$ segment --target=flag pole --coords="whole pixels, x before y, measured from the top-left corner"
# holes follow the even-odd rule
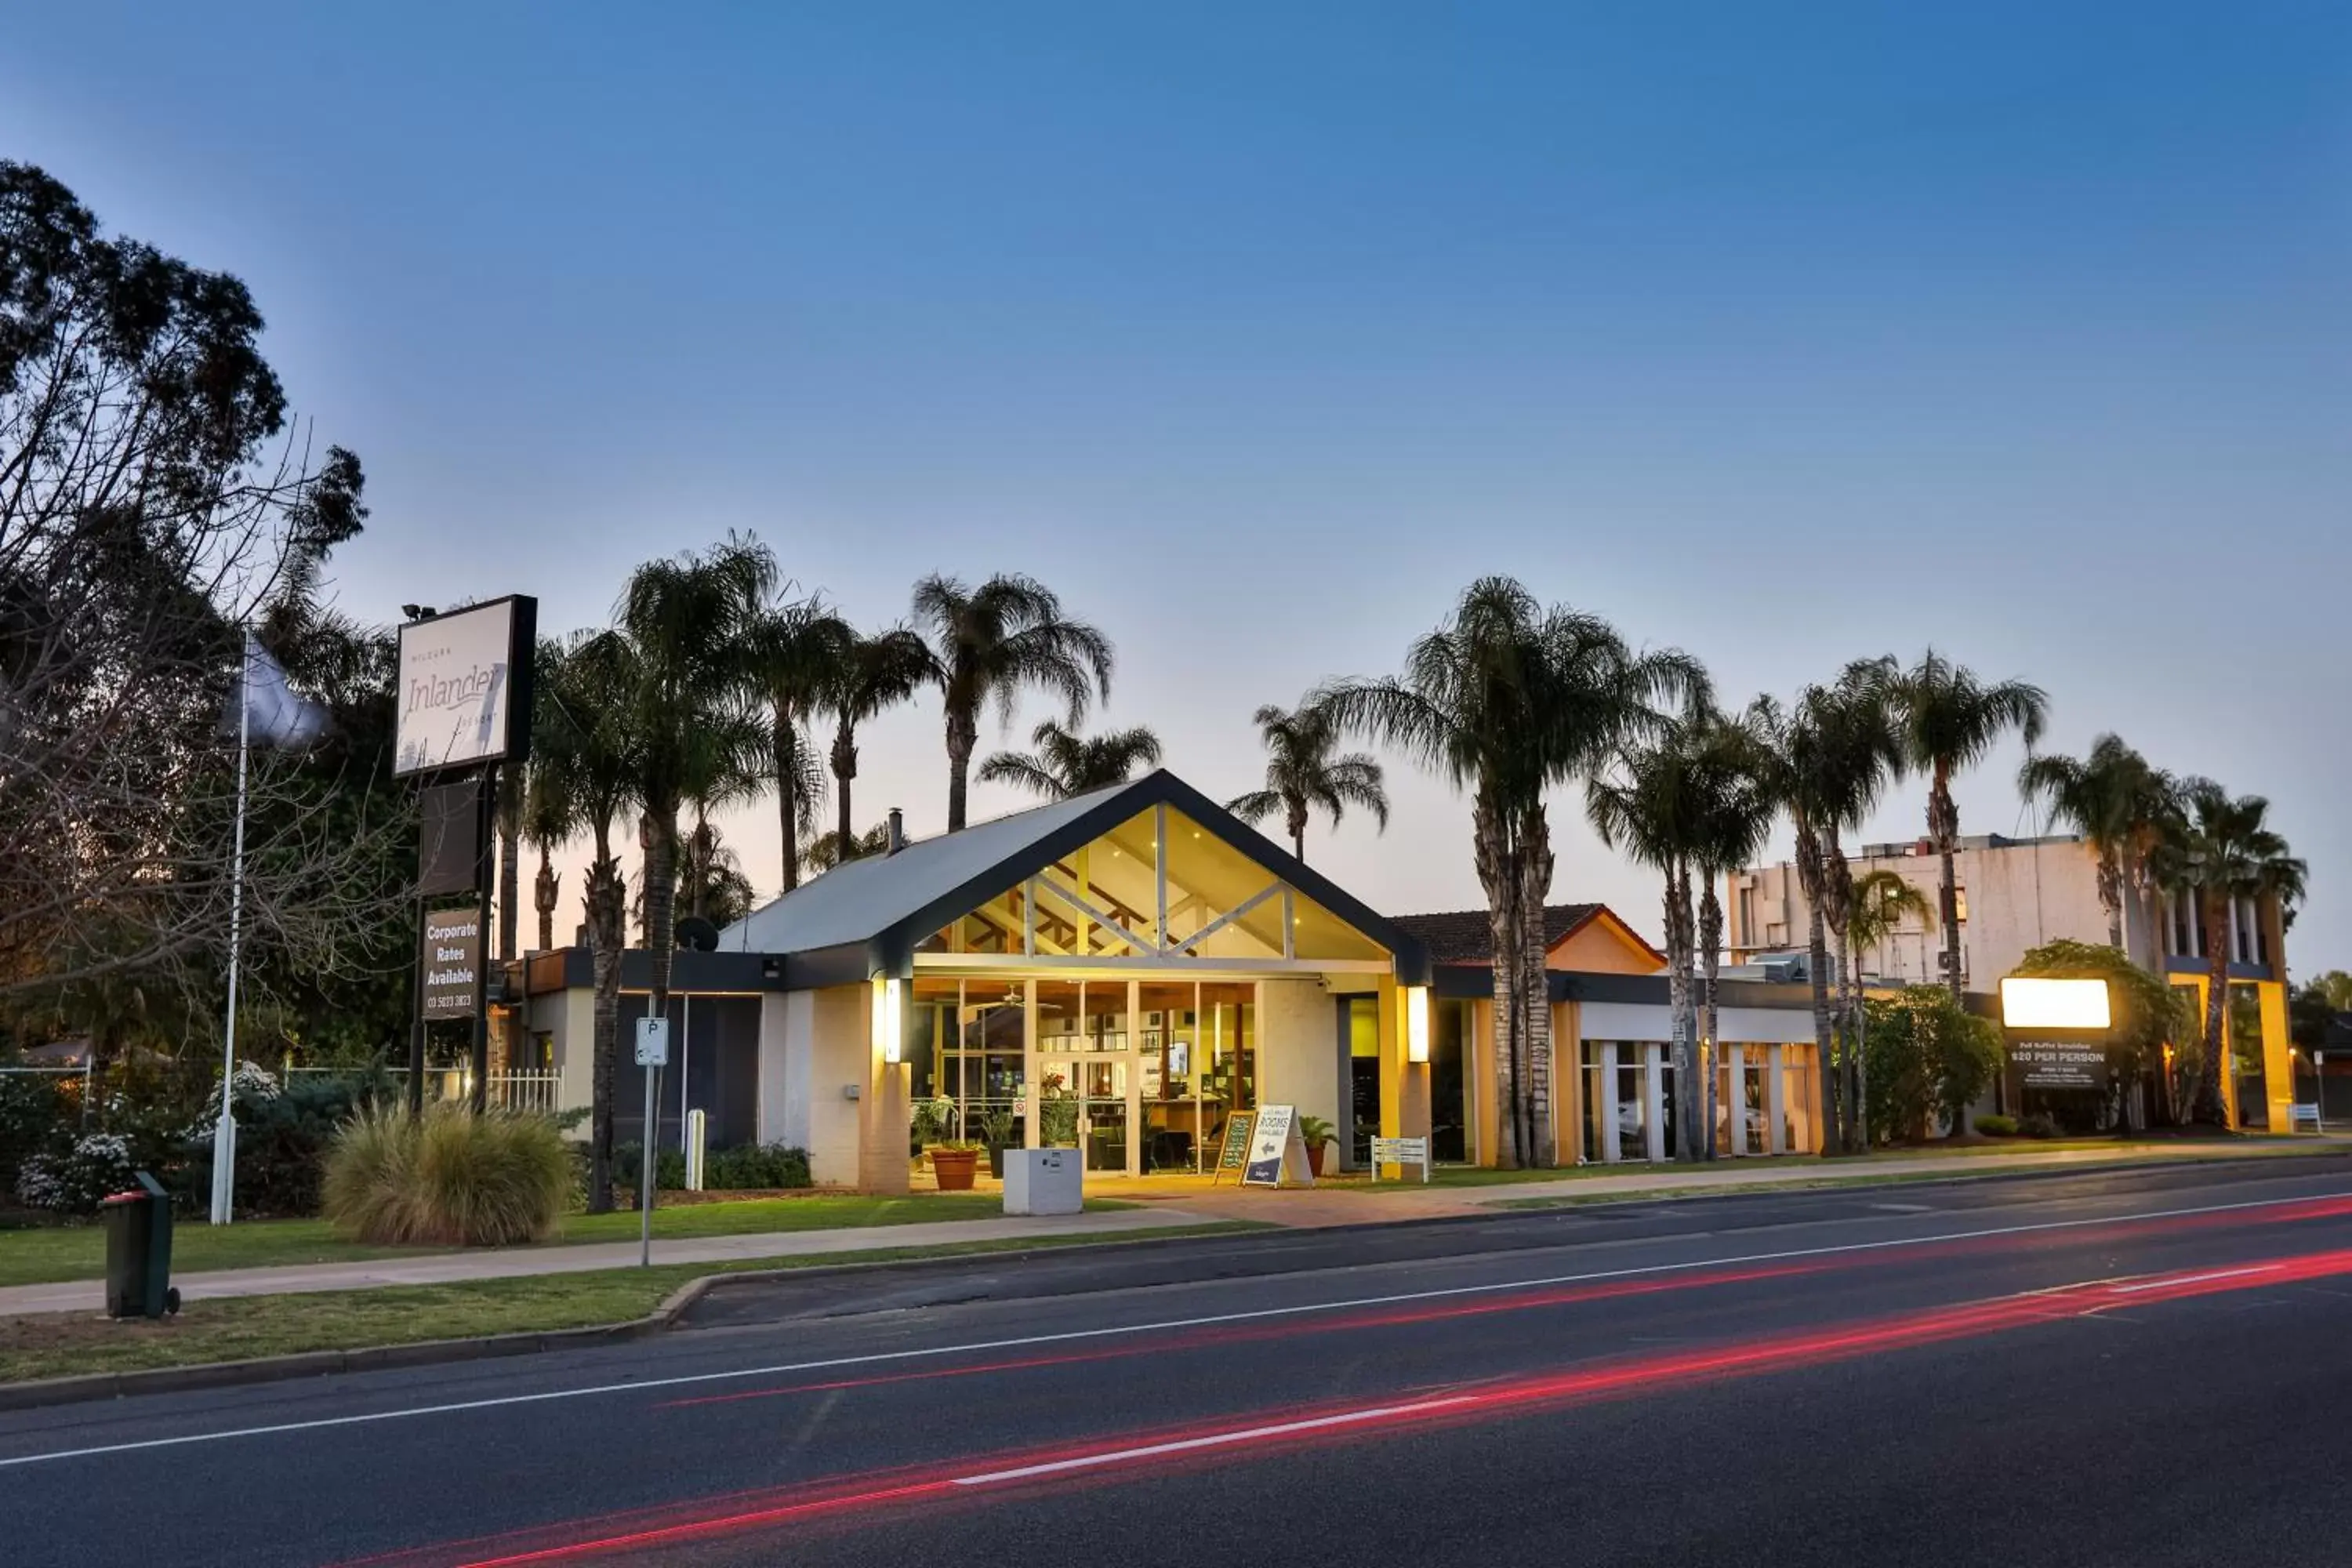
[[[247,631],[242,652],[238,696],[238,757],[233,858],[232,909],[229,938],[224,1068],[220,1118],[215,1132],[210,1220],[215,1226],[230,1224],[233,1205],[236,1131],[233,1116],[233,1099],[245,833],[254,644]]]

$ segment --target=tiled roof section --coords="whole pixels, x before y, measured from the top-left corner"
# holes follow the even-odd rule
[[[1485,909],[1391,917],[1393,926],[1422,942],[1435,963],[1490,962],[1493,951],[1489,916]],[[1558,943],[1603,909],[1600,903],[1572,903],[1545,907],[1545,946],[1549,948]]]

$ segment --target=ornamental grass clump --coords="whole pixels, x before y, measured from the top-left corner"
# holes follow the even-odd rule
[[[492,1112],[478,1115],[462,1107],[442,1104],[414,1121],[398,1110],[373,1109],[345,1123],[329,1157],[324,1190],[326,1217],[359,1241],[382,1245],[479,1246],[514,1245],[546,1240],[557,1228],[573,1182],[572,1161],[555,1125],[546,1118]]]

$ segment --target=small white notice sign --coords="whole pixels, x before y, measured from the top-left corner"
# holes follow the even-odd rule
[[[645,1017],[636,1022],[635,1042],[635,1065],[646,1068],[660,1068],[667,1066],[669,1041],[669,1021],[664,1017]]]

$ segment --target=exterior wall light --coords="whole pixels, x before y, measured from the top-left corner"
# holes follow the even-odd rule
[[[903,1052],[903,1016],[900,984],[889,977],[877,974],[873,980],[873,1028],[877,1050],[884,1063],[894,1065],[901,1063]]]
[[[1430,1058],[1429,1017],[1429,988],[1422,984],[1403,987],[1405,1050],[1406,1061],[1424,1065]]]
[[[2104,1031],[2111,1026],[2111,1013],[2107,982],[2098,979],[2028,978],[2011,976],[2000,981],[2003,1026],[2011,1029],[2057,1028]]]

